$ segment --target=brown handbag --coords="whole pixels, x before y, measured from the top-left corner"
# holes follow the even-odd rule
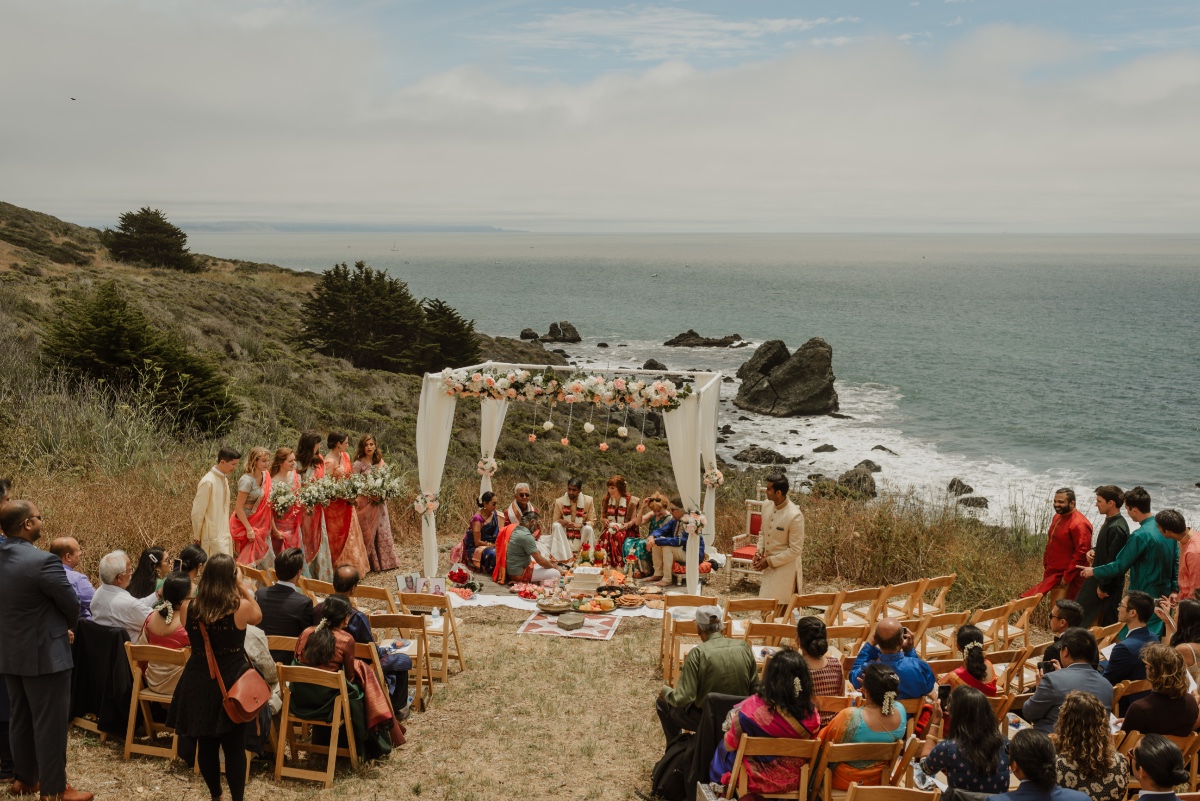
[[[204,624],[198,623],[204,640],[207,659],[211,677],[216,679],[220,687],[225,712],[234,723],[247,723],[256,719],[259,711],[269,700],[271,693],[269,686],[246,657],[250,669],[246,671],[227,689],[220,671]]]

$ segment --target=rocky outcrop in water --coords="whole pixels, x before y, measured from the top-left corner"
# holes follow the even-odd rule
[[[680,347],[730,347],[737,343],[742,342],[742,338],[738,333],[719,338],[702,337],[694,329],[690,329],[663,343],[665,346]]]
[[[897,456],[898,454],[890,449],[882,445],[877,445],[872,448],[873,451],[879,451],[890,454],[890,455]]]
[[[739,461],[760,464],[790,464],[800,460],[796,458],[790,458],[770,449],[755,445],[751,445],[735,455],[734,459]]]
[[[524,328],[520,333],[519,338],[522,340],[536,340],[539,338],[539,334],[532,328]]]
[[[832,347],[824,340],[815,336],[791,354],[780,339],[764,342],[736,374],[743,380],[733,403],[739,408],[776,417],[827,414],[838,411],[839,406],[832,368]]]
[[[575,326],[567,321],[563,320],[558,322],[551,323],[547,334],[540,337],[543,342],[554,342],[577,343],[581,341],[581,337],[578,332]]]
[[[862,461],[855,466],[855,469],[865,469],[872,473],[882,472],[881,466],[871,460],[867,459]]]
[[[875,481],[871,472],[865,468],[857,467],[842,474],[837,481],[838,485],[850,491],[873,498],[877,496],[877,491]]]
[[[834,445],[830,444],[824,444],[813,449],[813,452],[818,453],[823,453],[836,452],[838,449]]]
[[[986,497],[976,496],[969,497],[963,497],[958,499],[958,504],[966,508],[987,509],[988,507],[988,501]]]
[[[645,362],[642,369],[648,370],[667,371],[669,368],[664,364],[655,359],[651,358]]]
[[[974,491],[973,487],[965,483],[962,479],[955,477],[948,483],[947,491],[951,494],[957,496],[962,496],[971,495]]]

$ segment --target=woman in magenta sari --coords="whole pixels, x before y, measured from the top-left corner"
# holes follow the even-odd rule
[[[270,502],[271,478],[267,468],[271,459],[269,451],[262,447],[252,447],[247,455],[245,470],[238,482],[238,492],[229,525],[237,562],[260,569],[268,569],[273,563],[273,552],[271,548],[271,537],[274,514]]]
[[[814,704],[812,680],[806,662],[800,654],[788,647],[772,656],[757,693],[734,707],[726,723],[726,731],[710,765],[710,780],[726,785],[730,782],[736,754],[742,736],[802,739],[815,739],[820,728],[819,715]],[[738,797],[743,801],[756,798],[759,793],[795,792],[799,782],[801,770],[807,760],[794,757],[758,757],[744,759],[737,780]]]
[[[362,577],[370,572],[370,565],[367,559],[356,509],[356,503],[341,499],[334,499],[325,508],[325,526],[332,566],[350,565],[356,568]],[[352,462],[347,451],[348,437],[344,434],[332,432],[327,437],[327,452],[325,458],[325,474],[337,480],[343,480],[352,474]]]
[[[300,518],[305,510],[298,503],[281,515],[273,508],[274,522],[272,533],[272,547],[276,555],[287,549],[301,546]],[[290,448],[282,447],[275,452],[269,472],[273,487],[285,482],[291,486],[293,495],[298,497],[300,489],[300,478],[295,469],[296,463],[295,453]]]
[[[953,688],[960,686],[968,686],[978,690],[988,697],[993,697],[997,695],[996,675],[992,664],[984,657],[984,636],[979,628],[969,623],[960,627],[956,633],[956,646],[963,656],[964,665],[944,675],[938,680],[939,684],[947,685]]]
[[[386,501],[360,495],[357,501],[357,512],[367,558],[372,571],[383,571],[397,568],[399,563],[395,553],[393,534]],[[374,437],[368,433],[360,438],[352,468],[353,474],[366,473],[386,467]]]

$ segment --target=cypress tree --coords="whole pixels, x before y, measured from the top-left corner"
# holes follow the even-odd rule
[[[448,367],[460,367],[478,363],[481,358],[479,342],[475,334],[474,320],[465,320],[458,311],[440,299],[424,300],[425,324],[427,340],[437,348],[428,366],[428,371],[436,371]]]
[[[153,267],[161,267],[190,272],[200,272],[205,269],[203,264],[188,251],[186,233],[169,222],[162,211],[144,207],[135,212],[127,212],[121,215],[116,230],[106,228],[100,235],[101,241],[117,260]]]

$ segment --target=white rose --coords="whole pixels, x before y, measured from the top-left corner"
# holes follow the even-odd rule
[[[595,426],[592,423],[588,422],[584,424],[583,428],[586,433],[591,433],[595,430]]]
[[[543,423],[542,427],[545,431],[549,431],[554,428],[554,424],[552,421],[548,420]]]
[[[617,433],[620,437],[624,438],[628,436],[628,429],[624,426],[622,426],[617,429]]]

